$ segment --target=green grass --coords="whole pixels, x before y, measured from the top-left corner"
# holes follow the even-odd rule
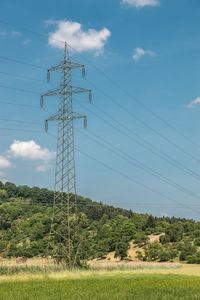
[[[128,299],[141,300],[145,299],[152,300],[166,300],[170,299],[175,300],[177,299],[182,300],[189,299],[187,300],[200,299],[200,277],[190,277],[174,275],[137,275],[139,274],[127,275],[122,273],[115,275],[104,275],[97,277],[66,279],[52,279],[48,278],[19,281],[4,281],[0,282],[0,300],[21,300],[25,299],[30,300],[34,299],[35,300],[55,300],[59,299],[72,300],[88,300],[92,299],[103,300],[118,300]]]

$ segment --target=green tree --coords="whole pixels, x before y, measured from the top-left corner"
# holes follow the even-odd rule
[[[129,241],[133,239],[136,233],[136,228],[134,224],[130,221],[126,221],[121,225],[120,232],[121,236],[126,237],[127,237],[127,238]]]
[[[115,257],[120,257],[121,260],[123,260],[127,257],[127,253],[129,248],[129,243],[125,240],[122,239],[119,243],[118,242],[115,248]]]
[[[181,223],[176,223],[171,225],[166,229],[165,234],[166,234],[166,238],[168,238],[170,242],[177,242],[181,241],[181,240],[183,237],[183,227]]]

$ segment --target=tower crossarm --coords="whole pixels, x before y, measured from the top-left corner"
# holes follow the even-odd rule
[[[70,69],[70,70],[72,69],[76,69],[81,68],[82,70],[82,77],[85,78],[85,65],[83,64],[75,63],[68,60],[64,59],[64,61],[59,64],[60,65],[54,66],[52,67],[47,70],[47,80],[49,83],[50,79],[50,72],[53,71],[60,71]]]
[[[90,89],[88,89],[80,87],[70,85],[69,89],[69,93],[72,94],[87,93],[89,93],[89,101],[91,104],[92,100],[92,93]]]
[[[80,119],[84,119],[84,128],[88,127],[87,126],[87,116],[77,113],[73,112],[69,115],[67,115],[63,112],[60,111],[55,114],[51,116],[47,119],[45,121],[45,130],[47,133],[48,129],[48,122],[51,121],[62,121],[69,120]]]
[[[47,93],[41,95],[40,100],[40,106],[43,107],[44,101],[44,97],[49,96],[56,96],[63,95],[63,93],[61,89],[59,88],[57,89],[52,91],[48,91]]]
[[[68,89],[67,94],[73,95],[71,94],[88,93],[89,93],[89,101],[91,104],[92,100],[92,94],[90,89],[88,89],[80,87],[73,86],[69,85],[69,91]],[[41,95],[40,102],[40,106],[43,107],[44,101],[44,97],[49,96],[53,96],[66,95],[66,92],[64,85],[63,88],[61,85],[61,88],[52,91],[48,91],[47,93]]]

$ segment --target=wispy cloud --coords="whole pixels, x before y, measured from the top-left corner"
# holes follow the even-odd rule
[[[22,35],[22,33],[17,31],[12,31],[11,33],[11,37],[15,38],[23,36]]]
[[[197,98],[189,103],[190,104],[185,105],[185,107],[190,108],[192,108],[199,104],[200,104],[200,97],[197,97]]]
[[[124,4],[128,4],[126,5],[138,8],[142,8],[146,6],[157,6],[161,3],[160,2],[159,0],[122,0],[123,5]]]
[[[50,33],[48,43],[53,47],[61,49],[63,48],[63,43],[59,41],[67,42],[75,49],[80,52],[89,51],[93,51],[97,55],[103,52],[105,45],[110,37],[111,33],[107,28],[103,28],[103,29],[99,31],[92,29],[84,30],[81,24],[77,22],[75,22],[64,20],[55,21],[53,20],[49,20],[44,23],[51,25],[56,25],[56,30]]]
[[[7,31],[5,30],[0,30],[0,36],[4,37],[7,36]]]
[[[135,48],[134,50],[133,59],[137,62],[141,60],[141,58],[147,55],[151,56],[155,56],[155,53],[151,50],[145,50],[141,48]]]
[[[36,170],[39,172],[45,172],[49,170],[50,168],[51,170],[51,166],[48,162],[44,162],[44,163],[38,166],[37,166]]]
[[[26,45],[30,43],[30,39],[26,38],[28,39],[23,40],[22,43],[24,45]]]

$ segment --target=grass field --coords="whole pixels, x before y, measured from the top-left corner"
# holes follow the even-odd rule
[[[185,299],[191,300],[196,299],[200,299],[200,266],[194,265],[184,265],[183,267],[171,269],[163,268],[154,269],[152,268],[144,269],[141,268],[133,270],[111,270],[113,271],[103,270],[98,271],[92,270],[83,270],[55,272],[43,274],[27,274],[23,273],[6,276],[7,275],[0,276],[0,300],[21,300],[25,299],[48,300],[66,299],[73,300],[97,299],[101,300],[128,299],[136,299],[141,300],[146,299],[150,300]],[[189,276],[186,274],[193,275],[199,275],[199,276]]]
[[[39,299],[47,300],[67,299],[71,300],[88,299],[99,299],[103,300],[118,299],[136,299],[140,300],[147,299],[151,300],[184,299],[192,300],[195,299],[200,299],[200,277],[188,277],[177,275],[165,275],[131,274],[110,274],[110,276],[105,276],[68,279],[36,279],[20,281],[14,280],[8,282],[4,281],[0,283],[0,299],[4,300]]]

